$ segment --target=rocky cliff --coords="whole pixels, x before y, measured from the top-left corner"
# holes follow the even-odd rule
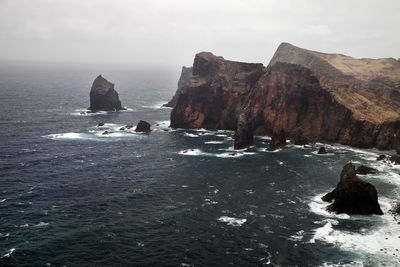
[[[178,96],[180,95],[185,85],[189,80],[192,75],[192,67],[187,67],[183,66],[181,71],[181,75],[178,81],[178,84],[176,92],[172,99],[167,103],[162,106],[167,107],[171,107],[173,108],[176,104]]]
[[[193,67],[193,74],[177,95],[177,103],[171,114],[171,127],[187,128],[230,129],[236,130],[235,148],[242,148],[252,144],[252,134],[273,136],[283,134],[289,139],[302,142],[330,141],[360,147],[377,147],[381,149],[400,149],[400,102],[396,97],[400,90],[400,66],[395,59],[358,59],[336,54],[325,54],[299,48],[283,42],[279,47],[267,68],[259,64],[252,64],[229,61],[205,52],[196,55]]]
[[[90,105],[89,110],[93,112],[100,111],[111,111],[116,110],[116,111],[125,109],[121,105],[118,94],[114,89],[114,84],[108,81],[100,75],[94,80],[90,93]]]

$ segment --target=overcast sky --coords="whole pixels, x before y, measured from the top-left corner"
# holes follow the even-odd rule
[[[199,1],[183,0],[0,0],[0,60],[24,60],[140,63],[178,65],[191,65],[196,52],[210,51],[227,59],[267,64],[280,43],[285,41],[304,48],[325,52],[335,52],[357,57],[400,57],[400,0],[391,1],[313,0],[308,1],[260,0],[203,0]]]

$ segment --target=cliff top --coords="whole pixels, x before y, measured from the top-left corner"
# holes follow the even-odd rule
[[[322,53],[297,47],[288,43],[281,43],[269,64],[272,65],[278,61],[302,65],[309,68],[313,71],[324,75],[331,76],[351,75],[360,80],[367,81],[379,77],[384,77],[394,81],[400,80],[400,61],[396,60],[393,58],[382,58],[378,59],[364,58],[359,59],[340,54],[328,53]]]

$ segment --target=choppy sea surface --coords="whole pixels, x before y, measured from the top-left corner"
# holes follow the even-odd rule
[[[159,108],[174,95],[180,68],[95,65],[61,65],[2,62],[0,69],[0,266],[303,266],[355,266],[400,266],[400,225],[388,212],[399,198],[400,168],[375,160],[381,151],[364,150],[333,144],[315,144],[310,149],[290,144],[277,152],[267,152],[269,138],[257,137],[254,147],[240,151],[233,151],[232,132],[226,131],[168,129],[171,109]],[[334,188],[338,182],[342,166],[351,161],[357,166],[361,164],[377,168],[380,173],[359,177],[372,183],[377,189],[384,216],[352,216],[331,214],[325,210],[326,204],[320,200],[321,196]],[[113,82],[127,111],[96,114],[79,114],[89,106],[89,91],[93,80],[99,74]],[[130,124],[136,125],[140,119],[148,121],[154,131],[148,134],[135,134],[134,129],[120,130],[123,126]],[[315,152],[323,145],[333,153],[319,155]],[[108,135],[101,135],[105,131],[114,132]],[[98,128],[100,121],[106,124]]]

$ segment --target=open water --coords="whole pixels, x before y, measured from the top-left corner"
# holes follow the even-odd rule
[[[233,151],[232,132],[226,131],[168,129],[170,110],[159,107],[174,95],[180,68],[96,65],[61,65],[2,62],[0,66],[0,266],[289,266],[353,266],[400,265],[400,226],[388,211],[399,200],[400,168],[375,160],[381,151],[361,150],[334,144],[316,144],[311,148],[290,145],[276,152],[267,152],[269,138],[257,137],[255,146],[243,151]],[[377,189],[384,216],[358,216],[336,215],[328,213],[320,197],[334,188],[338,181],[341,169],[349,160],[356,165],[364,164],[379,169],[379,174],[360,177],[373,183]],[[99,74],[113,82],[127,111],[85,115],[79,114],[89,106],[89,91],[93,80]],[[121,126],[137,123],[141,119],[151,123],[153,131],[148,134],[136,134],[133,129],[120,131]],[[317,155],[316,151],[323,145],[333,152],[326,155]],[[105,130],[114,132],[109,135],[101,135]],[[101,127],[96,126],[101,122],[106,124]]]

